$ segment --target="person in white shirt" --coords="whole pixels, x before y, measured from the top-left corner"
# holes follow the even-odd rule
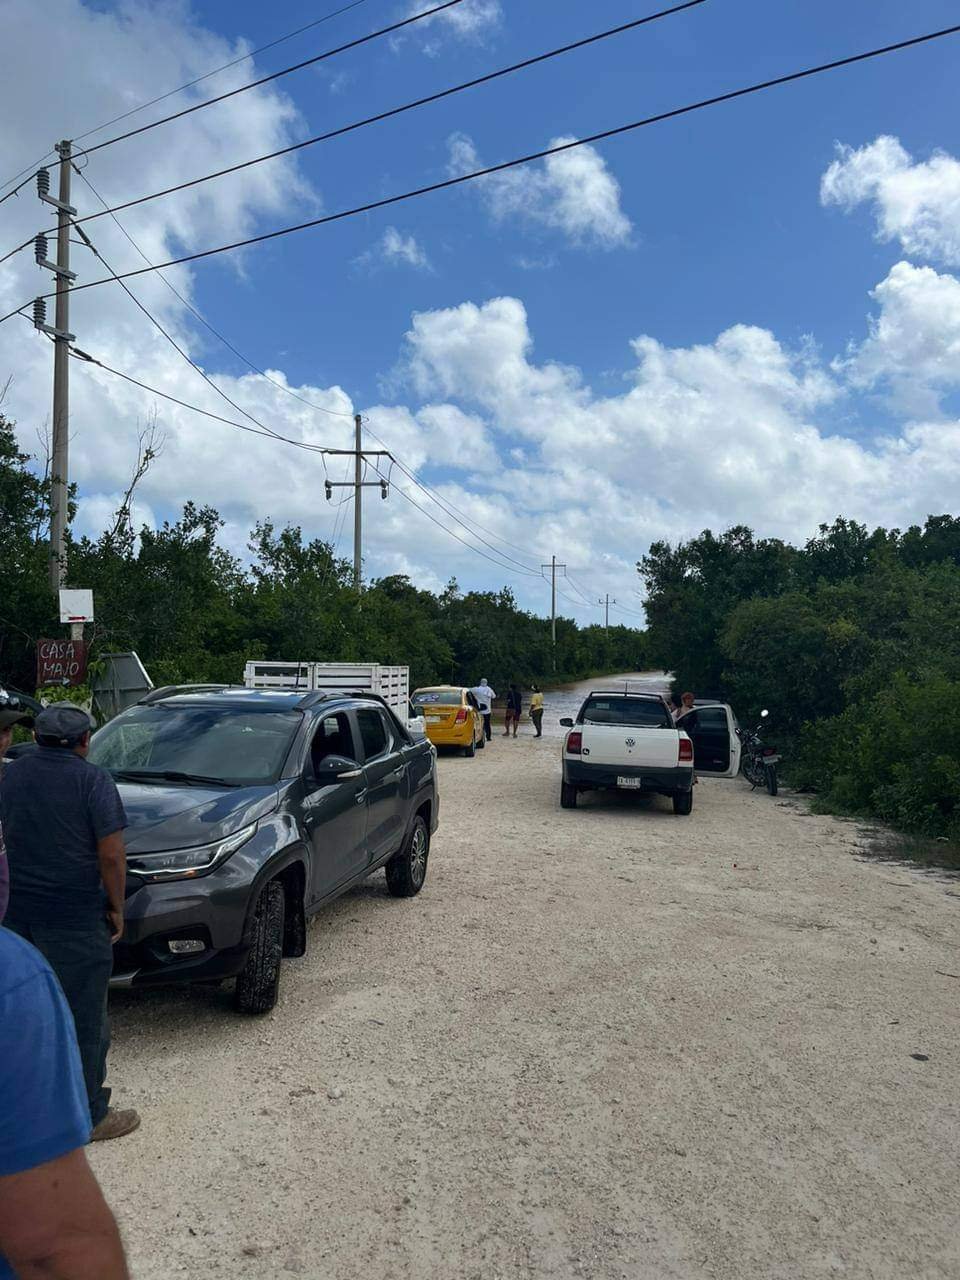
[[[477,686],[471,690],[477,701],[483,720],[485,739],[490,742],[492,738],[492,704],[497,695],[484,677]]]

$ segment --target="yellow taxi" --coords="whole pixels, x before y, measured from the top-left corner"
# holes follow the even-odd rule
[[[477,749],[485,746],[483,723],[476,701],[469,689],[456,686],[433,686],[415,690],[411,700],[417,713],[424,717],[427,739],[436,746],[459,747],[466,756],[473,756]]]

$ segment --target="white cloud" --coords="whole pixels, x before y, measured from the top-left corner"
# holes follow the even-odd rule
[[[502,20],[502,10],[500,0],[462,0],[460,3],[422,20],[420,27],[436,25],[444,28],[457,37],[467,39],[479,39],[498,26]],[[407,10],[411,16],[434,6],[433,0],[411,0]]]
[[[420,270],[432,270],[431,264],[425,250],[412,234],[405,236],[393,226],[388,226],[378,241],[356,259],[356,264],[372,269],[379,265],[394,266],[407,266]]]
[[[960,281],[953,275],[939,274],[931,268],[900,261],[871,293],[879,306],[879,314],[871,320],[869,337],[834,366],[857,388],[888,387],[895,407],[915,417],[938,415],[941,395],[960,385]]]
[[[571,244],[609,249],[629,244],[632,226],[620,203],[620,187],[603,158],[592,146],[585,146],[546,157],[542,164],[520,166],[477,180],[476,185],[491,215],[497,222],[512,218],[561,232]],[[483,167],[473,140],[465,134],[453,134],[448,141],[450,172],[456,175]],[[556,137],[549,144],[552,148],[575,140],[570,136]]]
[[[960,161],[943,152],[937,151],[926,162],[914,161],[896,137],[882,136],[860,149],[838,145],[838,156],[822,177],[821,198],[824,205],[835,204],[849,211],[863,202],[872,202],[876,212],[878,238],[885,241],[898,240],[906,254],[960,266]]]

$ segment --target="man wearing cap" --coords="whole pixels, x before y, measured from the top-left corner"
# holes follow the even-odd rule
[[[0,781],[3,775],[3,759],[11,743],[13,726],[19,724],[25,727],[32,727],[34,721],[23,709],[17,697],[7,694],[6,690],[0,688]],[[2,823],[0,821],[0,924],[5,916],[9,893],[9,879]]]
[[[46,707],[35,717],[36,750],[8,764],[0,785],[0,817],[7,848],[10,895],[5,925],[31,942],[46,958],[57,975],[73,1015],[88,1096],[94,1141],[122,1136],[139,1126],[138,1113],[109,1108],[110,1091],[104,1087],[109,1036],[107,993],[112,966],[112,944],[122,936],[126,865],[122,832],[127,820],[112,776],[86,760],[92,722],[86,711],[66,701]]]

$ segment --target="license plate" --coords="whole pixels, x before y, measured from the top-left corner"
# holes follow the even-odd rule
[[[440,716],[429,716],[429,715],[425,718],[427,723],[434,724],[442,723],[444,718]]]
[[[762,757],[764,764],[770,764],[779,763],[782,758],[778,755],[766,755]]]
[[[641,778],[637,777],[630,777],[618,776],[617,781],[617,786],[621,788],[636,789],[641,788],[642,782]]]

